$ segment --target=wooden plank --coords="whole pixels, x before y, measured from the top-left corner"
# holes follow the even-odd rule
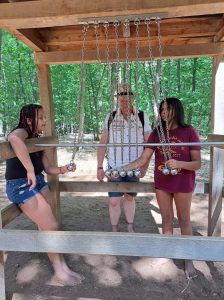
[[[93,232],[51,231],[41,232],[29,230],[8,230],[4,229],[0,231],[0,249],[4,251],[42,252],[53,252],[64,253],[87,254],[110,255],[140,256],[157,257],[164,257],[178,259],[187,259],[213,261],[224,261],[224,239],[215,237],[189,236],[169,236],[157,234],[138,233],[102,232]]]
[[[0,299],[5,300],[6,300],[5,287],[5,275],[4,268],[5,264],[4,261],[4,251],[0,251]],[[0,213],[0,230],[2,230],[3,226],[2,217]]]
[[[192,20],[192,18],[183,18],[181,23],[179,19],[168,19],[170,20],[162,19],[160,27],[162,44],[174,44],[182,42],[183,43],[188,44],[192,42],[198,44],[204,40],[206,42],[210,41],[213,42],[214,36],[217,32],[217,28],[222,27],[222,18],[215,16],[211,16],[206,18],[196,18]],[[39,31],[43,39],[50,49],[54,46],[75,47],[78,49],[82,49],[82,43],[83,35],[82,30],[83,28],[80,24],[75,26],[58,27],[39,29]],[[90,25],[87,32],[85,46],[86,49],[90,50],[95,48],[96,35],[94,26]],[[141,47],[147,46],[148,40],[147,26],[143,20],[138,26],[140,35],[138,39]],[[152,45],[158,45],[158,31],[156,22],[152,21],[150,24],[150,40]],[[115,48],[116,40],[115,26],[112,23],[108,28],[108,40],[109,48]],[[106,48],[105,41],[105,29],[103,24],[99,24],[98,33],[99,48]],[[128,38],[129,45],[133,47],[136,42],[136,25],[132,22],[130,22],[130,35]],[[123,26],[119,26],[117,30],[119,38],[119,44],[126,41],[122,31]]]
[[[28,149],[29,153],[32,153],[37,151],[46,150],[46,148],[42,147],[37,147],[34,145],[42,141],[45,144],[53,143],[53,141],[56,143],[58,143],[58,139],[55,137],[50,136],[46,136],[46,137],[35,138],[26,140],[25,143]],[[9,142],[0,142],[0,159],[3,160],[4,160],[15,157],[15,154],[10,145]]]
[[[210,178],[211,182],[210,186],[209,201],[208,224],[208,234],[209,236],[213,235],[217,236],[221,236],[221,219],[223,190],[223,185],[224,163],[224,150],[219,149],[214,147],[211,151],[210,170],[211,168]]]
[[[223,142],[224,140],[224,134],[222,134],[210,133],[210,135],[209,133],[206,141],[211,142],[215,141],[219,142]]]
[[[41,103],[43,107],[45,113],[48,118],[48,120],[45,131],[46,135],[56,136],[54,120],[54,114],[52,94],[51,83],[50,73],[50,69],[48,65],[38,65],[37,68],[38,73],[39,91]],[[59,186],[58,175],[49,175],[47,176],[49,187],[51,191],[53,199],[52,208],[53,212],[60,223],[60,201]],[[57,148],[51,149],[46,149],[47,156],[53,165],[57,165]]]
[[[214,147],[211,148],[210,163],[210,180],[209,178],[210,186],[209,199],[208,222],[208,235],[221,236],[221,226],[223,186],[224,162],[224,150]],[[223,78],[224,74],[224,59],[222,55],[213,60],[213,71],[212,94],[211,117],[211,128],[213,136],[211,134],[209,139],[221,139],[224,134],[224,124],[223,120],[224,102]]]
[[[224,13],[224,1],[218,0],[185,0],[181,1],[177,0],[171,0],[149,1],[145,0],[141,1],[137,0],[130,0],[124,3],[118,0],[111,1],[109,0],[94,0],[96,1],[88,0],[84,1],[74,0],[54,0],[54,6],[51,0],[41,0],[39,1],[33,1],[10,3],[0,3],[0,27],[12,26],[16,28],[32,28],[57,26],[74,25],[87,18],[93,18],[98,17],[103,18],[144,14],[150,14],[154,16],[163,13],[169,18],[174,17],[179,17],[205,15],[217,14]]]
[[[2,209],[1,210],[2,227],[6,226],[9,223],[13,220],[18,216],[21,214],[21,210],[16,205],[12,203]]]
[[[93,182],[87,181],[60,181],[59,184],[59,188],[60,192],[109,192],[107,191],[116,192],[114,191],[123,192],[133,192],[150,193],[154,193],[155,191],[153,182],[145,182],[131,183],[107,182],[91,181]],[[194,193],[196,194],[203,194],[208,193],[208,183],[203,184],[205,183],[197,182],[195,188]]]
[[[34,51],[38,52],[41,51],[47,51],[47,46],[42,42],[40,37],[38,33],[35,29],[23,29],[19,30],[15,29],[12,27],[7,27],[6,30],[12,34],[18,39],[28,46],[28,47]]]
[[[224,135],[222,134],[209,134],[206,141],[211,142],[224,142]],[[224,146],[220,146],[222,145],[218,146],[215,146],[220,149],[224,149]]]
[[[163,47],[163,58],[177,58],[192,57],[213,56],[218,55],[222,53],[224,54],[224,43],[220,42],[220,43],[199,44],[183,45],[169,45]],[[80,51],[58,51],[54,52],[40,52],[35,54],[35,59],[37,64],[65,64],[80,63],[81,59],[81,55]],[[84,57],[85,62],[89,63],[98,62],[97,55],[95,50],[86,50]],[[145,48],[140,48],[139,60],[149,60],[150,58],[148,47],[143,47]],[[107,62],[107,51],[104,49],[99,50],[101,62]],[[129,48],[129,60],[136,60],[136,48]],[[117,54],[115,49],[111,49],[110,54],[110,62],[117,62]],[[119,50],[120,61],[126,61],[126,49],[124,48]],[[159,51],[158,47],[152,47],[153,57],[157,60],[159,57]]]
[[[150,182],[129,183],[101,182],[91,181],[93,182],[75,181],[60,181],[59,184],[59,188],[60,192],[96,192],[94,191],[101,192],[109,192],[107,191],[116,192],[114,191],[123,192],[135,192],[150,193],[154,193],[154,183]]]

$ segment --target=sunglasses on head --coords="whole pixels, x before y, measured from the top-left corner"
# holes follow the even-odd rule
[[[122,92],[117,94],[119,95],[117,96],[124,96],[129,95],[133,95],[133,93],[131,92]]]

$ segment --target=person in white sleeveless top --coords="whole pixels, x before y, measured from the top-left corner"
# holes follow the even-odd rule
[[[120,84],[118,87],[118,109],[106,117],[102,129],[100,141],[101,144],[114,143],[119,143],[121,146],[114,147],[99,147],[97,151],[97,177],[100,182],[104,179],[105,175],[103,164],[105,156],[107,156],[108,164],[109,169],[123,166],[135,160],[140,157],[144,149],[144,146],[122,146],[125,143],[131,144],[135,144],[147,142],[149,135],[151,132],[151,128],[148,117],[145,113],[138,111],[133,107],[133,92],[128,84]],[[128,232],[134,232],[133,225],[135,213],[135,197],[137,193],[108,192],[109,200],[109,212],[112,229],[114,232],[118,231],[118,224],[121,213],[121,199],[124,195],[124,212],[126,219]],[[124,176],[126,177],[113,178],[109,178],[108,181],[119,182],[138,182],[140,179],[134,176],[132,177]],[[148,166],[147,162],[141,169],[141,177],[145,176]]]

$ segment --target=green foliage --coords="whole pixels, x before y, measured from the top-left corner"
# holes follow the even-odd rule
[[[105,117],[115,105],[114,101],[117,100],[113,96],[116,91],[117,76],[121,77],[122,81],[131,81],[131,83],[134,93],[138,92],[138,101],[134,100],[138,108],[147,112],[153,123],[153,109],[154,101],[153,85],[150,72],[150,66],[149,62],[127,63],[120,64],[120,70],[119,75],[116,70],[116,66],[99,64],[87,64],[85,69],[86,75],[84,79],[80,78],[80,65],[57,65],[51,67],[52,85],[56,127],[59,134],[63,134],[77,131],[80,119],[80,102],[81,96],[80,89],[82,81],[85,81],[85,112],[84,131],[87,133],[94,133],[96,140]],[[196,59],[163,60],[162,72],[162,88],[160,91],[160,99],[165,95],[171,97],[177,97],[182,100],[185,108],[186,120],[198,129],[202,135],[206,136],[210,130],[210,113],[212,69],[212,63],[211,58],[200,58]],[[2,31],[2,44],[0,44],[0,119],[3,124],[4,134],[18,122],[18,113],[21,106],[27,103],[34,102],[39,102],[38,89],[37,72],[32,53],[26,46],[19,42],[7,32]],[[157,62],[152,63],[153,69],[156,70]]]

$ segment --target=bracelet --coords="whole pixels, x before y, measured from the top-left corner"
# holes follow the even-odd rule
[[[97,167],[97,170],[101,170],[102,169],[103,171],[103,167]]]

